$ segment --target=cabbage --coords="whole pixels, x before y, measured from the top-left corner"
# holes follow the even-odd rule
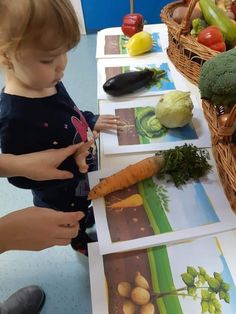
[[[161,97],[155,109],[156,116],[159,120],[162,125],[168,128],[182,127],[190,122],[192,118],[193,103],[190,97],[190,92],[178,91],[171,91]]]

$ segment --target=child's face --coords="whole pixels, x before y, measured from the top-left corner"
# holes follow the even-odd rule
[[[9,56],[11,62],[13,66],[11,73],[14,77],[17,82],[25,86],[30,89],[39,91],[45,89],[53,87],[57,84],[58,81],[62,79],[67,62],[66,49],[58,49],[51,51],[45,51],[37,49],[33,47],[23,47],[20,52],[20,56],[17,57],[13,56]]]

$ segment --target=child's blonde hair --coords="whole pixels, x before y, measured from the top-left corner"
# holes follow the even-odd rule
[[[80,36],[79,23],[77,17],[70,0],[0,0],[0,63],[3,63],[8,51],[13,51],[16,55],[24,44],[32,44],[37,48],[48,50],[53,50],[62,47],[68,48],[68,50],[76,46],[80,40]]]

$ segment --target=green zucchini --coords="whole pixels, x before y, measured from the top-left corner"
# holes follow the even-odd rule
[[[230,48],[234,46],[236,42],[236,26],[224,12],[219,8],[218,8],[212,0],[199,0],[199,4],[203,14],[204,18],[209,25],[217,25],[223,34],[226,42],[230,47]]]

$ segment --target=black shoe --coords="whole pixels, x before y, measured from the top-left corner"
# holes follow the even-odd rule
[[[80,253],[85,255],[88,256],[88,243],[91,243],[96,241],[92,239],[91,239],[86,232],[79,232],[79,233],[77,237],[72,239],[71,244],[72,248],[76,251],[80,252]]]
[[[44,304],[45,300],[45,293],[40,287],[32,285],[32,286],[25,287],[19,290],[10,296],[0,307],[0,312],[4,314],[38,314],[42,308]]]

